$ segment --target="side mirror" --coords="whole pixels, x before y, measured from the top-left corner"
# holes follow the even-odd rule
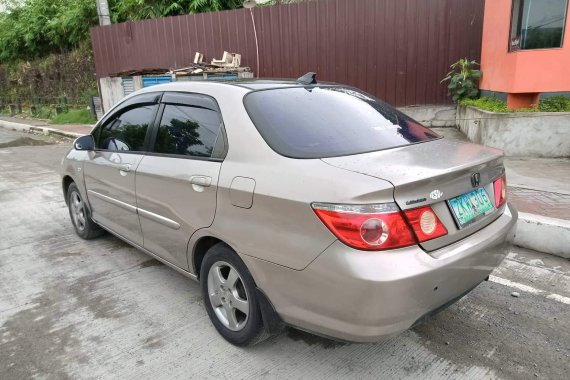
[[[86,135],[80,137],[75,140],[74,145],[74,149],[79,150],[85,151],[89,151],[94,150],[95,146],[93,136],[91,135]]]

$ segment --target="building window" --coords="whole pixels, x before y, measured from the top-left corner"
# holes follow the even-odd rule
[[[558,48],[562,46],[566,17],[568,6],[568,0],[513,0],[512,11],[510,41],[510,51],[535,49],[554,48]]]

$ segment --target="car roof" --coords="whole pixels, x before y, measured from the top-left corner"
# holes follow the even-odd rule
[[[191,91],[195,89],[196,85],[203,86],[223,86],[238,87],[252,91],[263,90],[277,88],[302,87],[315,86],[304,84],[292,79],[228,79],[226,80],[213,80],[179,81],[146,87],[143,89],[136,92],[139,93],[158,91]],[[338,84],[327,82],[320,82],[315,85],[318,86],[339,86]]]
[[[257,90],[274,88],[295,87],[305,87],[308,85],[298,82],[300,81],[289,79],[236,79],[232,80],[228,80],[222,83],[225,83],[246,88],[253,90]],[[330,85],[333,83],[325,83],[321,82],[316,85]]]

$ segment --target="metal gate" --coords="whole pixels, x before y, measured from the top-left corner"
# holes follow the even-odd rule
[[[132,77],[122,77],[122,84],[124,97],[130,94],[135,91],[134,85],[134,81]]]

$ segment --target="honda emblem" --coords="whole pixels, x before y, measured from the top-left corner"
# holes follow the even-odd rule
[[[440,198],[443,194],[444,193],[437,189],[436,189],[429,194],[430,198],[436,200]]]

